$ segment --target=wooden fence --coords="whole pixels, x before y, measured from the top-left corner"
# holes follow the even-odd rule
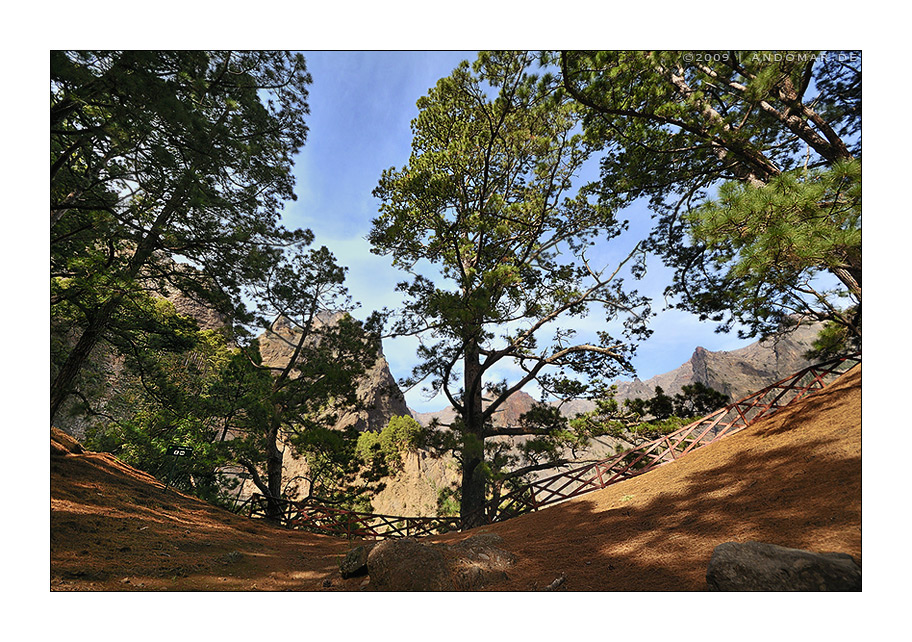
[[[486,522],[498,522],[597,490],[652,470],[657,467],[677,460],[696,450],[734,433],[823,388],[848,369],[861,362],[861,353],[837,358],[811,366],[660,438],[606,459],[535,481],[489,503],[483,509]],[[462,529],[458,518],[425,518],[392,516],[350,511],[318,504],[309,500],[295,502],[277,500],[282,508],[281,522],[288,527],[353,538],[417,537]],[[250,517],[266,517],[269,499],[255,494],[249,501]]]
[[[276,500],[283,511],[279,520],[285,527],[350,538],[377,539],[397,537],[418,537],[460,530],[461,520],[457,517],[401,517],[353,511],[323,505],[311,500],[295,501]],[[249,516],[265,518],[268,516],[269,499],[262,495],[256,494],[249,499]]]
[[[848,369],[861,361],[860,354],[835,359],[806,368],[739,401],[735,402],[662,437],[606,459],[535,481],[504,496],[484,507],[486,522],[500,521],[599,489],[649,471],[661,465],[675,461],[695,450],[735,433],[822,388]]]

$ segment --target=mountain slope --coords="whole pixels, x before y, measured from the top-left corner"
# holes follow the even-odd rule
[[[520,561],[507,582],[490,588],[501,591],[530,590],[546,586],[563,573],[565,591],[705,591],[705,571],[715,546],[728,541],[758,541],[819,552],[843,552],[861,562],[861,366],[856,367],[828,388],[740,432],[649,473],[534,513],[484,528],[503,537],[503,548],[516,554]]]
[[[162,481],[126,465],[107,453],[84,452],[71,437],[52,427],[50,475],[51,490],[50,547],[51,566],[50,581],[52,590],[150,591],[179,590],[320,590],[323,581],[338,573],[337,558],[348,549],[347,541],[277,528],[233,514],[166,487]]]

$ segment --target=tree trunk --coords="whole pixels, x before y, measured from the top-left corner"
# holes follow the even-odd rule
[[[487,520],[483,510],[486,497],[486,480],[483,469],[484,457],[484,421],[482,403],[482,371],[478,346],[474,341],[467,347],[464,360],[464,396],[462,476],[460,515],[464,529],[473,528],[485,524]]]
[[[51,388],[51,400],[50,415],[51,423],[65,400],[72,390],[77,375],[97,344],[111,317],[119,305],[122,297],[115,296],[104,304],[93,314],[82,334],[53,381]]]
[[[51,390],[51,414],[50,418],[52,423],[63,402],[73,390],[76,378],[123,299],[123,293],[116,293],[95,312],[74,348],[69,354],[64,364],[52,383]],[[159,236],[183,202],[190,179],[184,177],[153,223],[149,231],[140,241],[131,259],[124,277],[125,281],[132,281],[138,275],[152,255],[158,243]]]
[[[853,297],[860,303],[861,301],[862,266],[860,250],[854,252],[846,251],[839,257],[844,263],[830,268],[830,270],[845,286]]]
[[[267,432],[266,475],[269,492],[268,496],[267,519],[277,522],[281,521],[284,512],[280,500],[282,496],[282,468],[284,452],[278,448],[278,431],[279,421],[274,419]]]
[[[830,272],[838,278],[858,303],[856,313],[847,328],[860,340],[861,332],[862,271],[861,248],[845,250],[841,257],[844,264],[831,267]]]

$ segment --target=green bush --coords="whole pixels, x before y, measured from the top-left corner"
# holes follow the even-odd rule
[[[378,433],[372,432],[364,432],[358,437],[355,453],[367,467],[372,468],[381,475],[400,470],[402,466],[402,454],[415,450],[421,443],[424,431],[422,427],[416,420],[409,416],[393,416],[386,427]]]
[[[437,517],[458,517],[460,513],[460,489],[445,487],[438,490],[437,509]]]

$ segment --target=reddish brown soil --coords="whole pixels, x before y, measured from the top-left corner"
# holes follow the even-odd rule
[[[714,547],[722,542],[757,540],[806,550],[847,552],[861,562],[861,366],[827,389],[731,437],[645,475],[532,514],[478,530],[501,534],[504,548],[516,554],[519,561],[506,582],[488,587],[495,591],[541,590],[563,574],[562,591],[704,591],[705,571]],[[61,433],[51,431],[51,590],[162,591],[209,590],[360,590],[365,579],[341,580],[337,562],[352,545],[344,540],[276,528],[223,511],[169,489],[153,477],[133,469],[106,454],[71,452],[80,449]],[[478,531],[432,538],[450,543]]]

